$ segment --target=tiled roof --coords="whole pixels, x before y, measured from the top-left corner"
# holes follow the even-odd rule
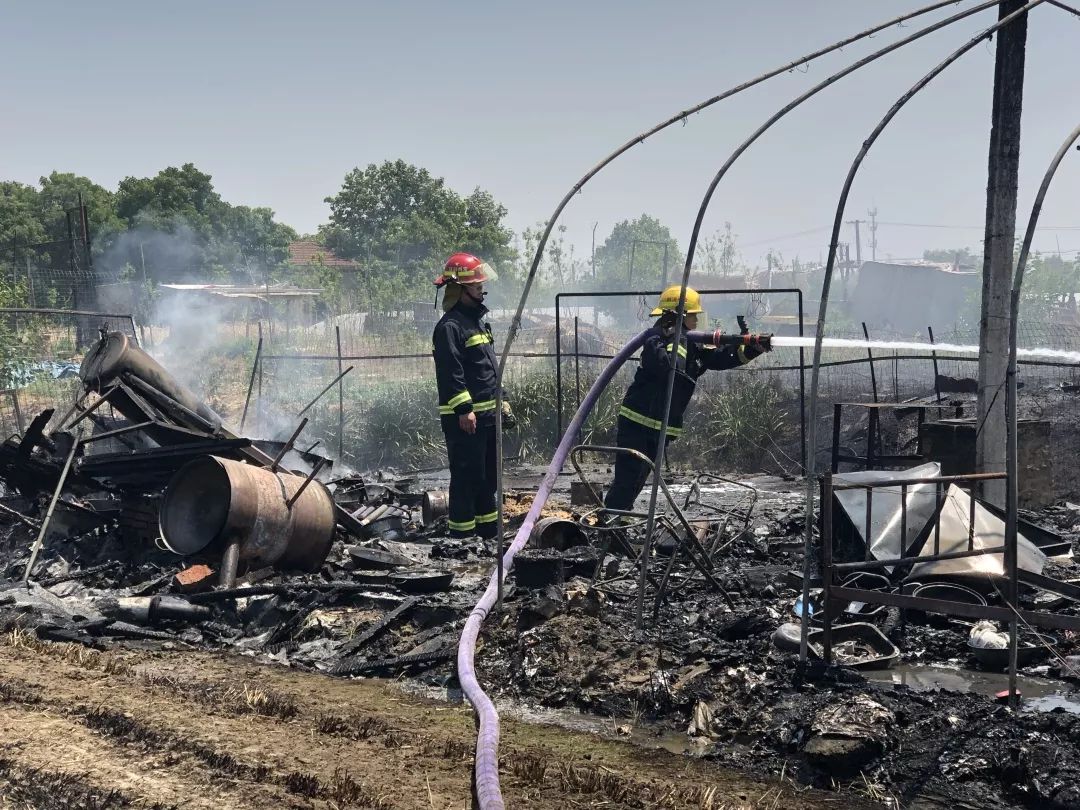
[[[350,260],[343,259],[337,256],[328,248],[313,241],[298,241],[289,244],[289,264],[301,266],[319,264],[331,267],[357,268],[358,263]]]

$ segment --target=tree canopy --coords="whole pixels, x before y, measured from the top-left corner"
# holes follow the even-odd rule
[[[426,295],[431,279],[448,255],[458,251],[473,252],[502,272],[513,258],[512,231],[502,223],[508,211],[489,193],[478,188],[464,198],[427,170],[398,159],[351,170],[345,177],[340,191],[326,199],[331,209],[330,223],[321,230],[321,238],[337,255],[360,262],[368,284],[407,299]]]
[[[145,265],[148,281],[164,282],[198,278],[258,280],[287,260],[289,242],[296,238],[294,230],[276,221],[271,209],[232,205],[224,201],[213,187],[212,177],[189,163],[178,168],[169,166],[151,177],[126,177],[113,192],[85,177],[57,171],[39,179],[39,187],[9,181],[0,183],[0,245],[9,248],[15,244],[19,261],[27,254],[36,265],[59,269],[67,266],[71,258],[67,212],[73,212],[72,226],[76,242],[82,244],[82,226],[76,210],[80,202],[86,207],[94,266],[105,273],[127,273],[140,276]],[[76,264],[81,266],[86,257],[76,253]]]
[[[22,244],[45,242],[47,231],[40,216],[38,190],[32,186],[12,181],[0,182],[0,245],[6,247],[17,241]]]
[[[211,177],[188,162],[180,167],[168,167],[152,177],[128,177],[121,181],[115,196],[115,209],[125,231],[106,242],[105,263],[114,267],[123,266],[141,269],[145,261],[148,276],[157,281],[212,277],[242,281],[257,281],[286,260],[289,242],[296,238],[295,230],[274,220],[271,209],[230,205],[214,188]]]
[[[981,269],[983,260],[981,255],[973,253],[969,247],[948,249],[928,249],[923,251],[923,261],[950,262],[965,267],[976,267]]]
[[[644,214],[633,220],[624,220],[616,224],[607,239],[595,249],[595,270],[599,286],[604,289],[641,289],[658,288],[666,278],[669,283],[679,277],[685,259],[669,229],[654,217]]]

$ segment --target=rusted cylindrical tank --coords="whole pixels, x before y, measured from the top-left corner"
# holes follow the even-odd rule
[[[183,555],[196,553],[217,542],[223,545],[236,536],[240,541],[240,559],[256,567],[271,565],[288,570],[319,571],[330,549],[335,531],[334,506],[326,487],[314,480],[290,507],[286,504],[304,483],[305,477],[212,456],[192,460],[176,473],[165,491],[159,518],[163,541],[170,550]]]
[[[422,525],[427,528],[433,525],[438,519],[447,515],[449,506],[448,503],[449,494],[445,491],[432,490],[424,493],[421,512],[422,516]]]
[[[109,332],[86,354],[80,368],[79,375],[88,389],[100,391],[123,373],[128,372],[194,412],[215,427],[220,426],[223,420],[189,389],[178,381],[165,368],[139,347],[132,338],[122,332]]]

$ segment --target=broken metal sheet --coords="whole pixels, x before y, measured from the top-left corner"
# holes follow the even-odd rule
[[[29,612],[38,617],[46,619],[51,618],[66,622],[87,621],[105,621],[105,616],[86,600],[71,598],[61,598],[34,582],[26,584],[19,583],[3,586],[0,590],[0,603],[17,611]]]
[[[950,485],[940,515],[940,541],[936,549],[939,554],[968,550],[971,509],[972,505],[970,495],[958,486]],[[1001,578],[1004,574],[1002,552],[965,558],[919,563],[913,567],[908,579],[923,579],[931,577],[965,577],[974,578],[984,585],[986,577]],[[972,545],[975,550],[1001,546],[1005,544],[1005,523],[975,500],[974,509],[974,529]],[[1040,574],[1048,559],[1035,545],[1018,532],[1017,537],[1017,564],[1020,569]],[[918,556],[935,554],[935,531],[931,530]]]
[[[899,558],[903,548],[909,547],[932,516],[936,507],[937,484],[917,484],[907,487],[907,507],[906,532],[901,545],[901,486],[874,488],[871,502],[870,538],[866,537],[866,513],[867,489],[850,489],[834,491],[834,496],[876,559],[882,560]],[[937,461],[906,470],[860,471],[833,475],[834,485],[864,483],[897,480],[915,480],[941,476],[941,466]]]

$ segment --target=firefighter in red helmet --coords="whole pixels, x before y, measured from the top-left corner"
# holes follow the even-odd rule
[[[490,325],[484,320],[486,313],[484,284],[497,278],[488,263],[468,253],[456,253],[448,259],[434,285],[445,289],[443,300],[444,314],[435,327],[433,335],[433,350],[439,399],[438,407],[447,449],[450,472],[449,501],[449,528],[451,537],[476,536],[494,538],[497,528],[497,467],[495,433],[495,412],[497,396],[497,362]],[[503,427],[513,427],[514,419],[504,398]]]

